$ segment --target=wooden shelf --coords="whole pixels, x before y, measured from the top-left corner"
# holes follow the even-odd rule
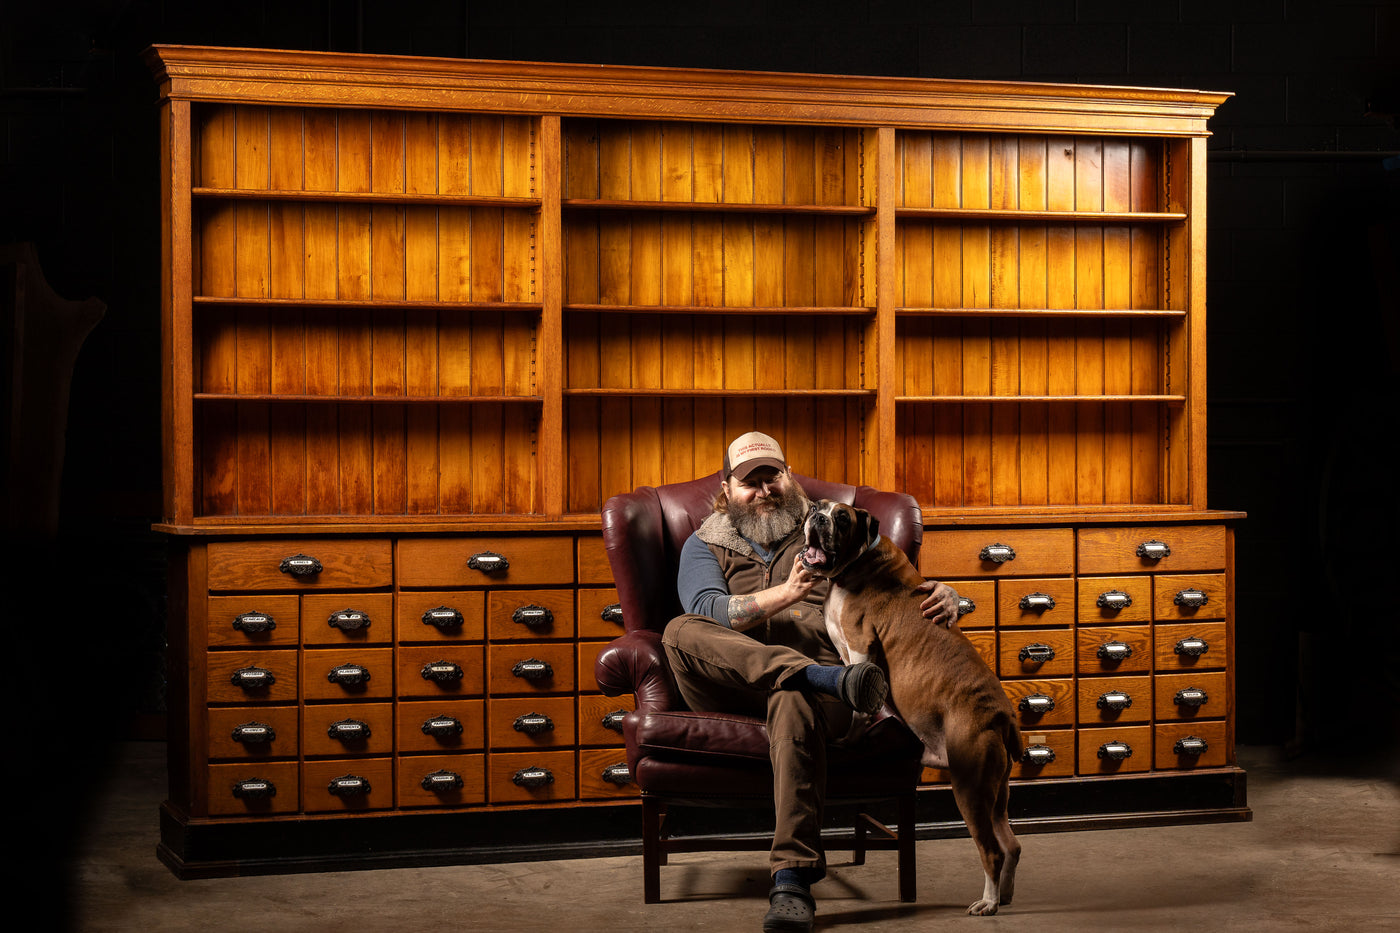
[[[490,396],[476,395],[454,396],[322,395],[201,393],[193,393],[194,400],[202,402],[255,402],[281,404],[289,403],[374,404],[401,404],[412,405],[443,404],[452,405],[475,404],[539,404],[543,399],[539,396],[525,396],[503,395]]]
[[[561,203],[565,209],[700,212],[791,214],[807,214],[864,217],[874,217],[876,207],[869,206],[767,203],[628,200],[580,198],[565,198]]]
[[[1187,219],[1186,213],[1176,212],[1061,211],[1047,210],[897,207],[895,212],[898,219],[943,220],[981,222],[1010,222],[1040,224],[1058,223],[1143,224],[1148,223],[1163,224],[1183,222]]]
[[[956,396],[898,396],[895,401],[902,404],[955,404],[978,403],[1010,404],[1031,403],[1093,403],[1148,402],[1175,405],[1185,404],[1186,398],[1181,395],[1027,395],[1005,396],[983,395],[960,395]]]
[[[876,396],[875,390],[863,389],[715,389],[612,388],[592,387],[584,388],[563,389],[563,395],[573,397],[702,397],[735,398],[843,397],[863,398]]]
[[[538,210],[543,202],[538,198],[497,196],[461,195],[430,193],[327,191],[293,189],[268,189],[193,187],[190,192],[195,199],[285,201],[364,204],[371,203],[408,205],[472,207],[496,207]]]
[[[1049,309],[1021,308],[906,307],[895,308],[896,315],[910,317],[931,317],[936,316],[959,317],[1017,317],[1036,318],[1049,317],[1072,318],[1185,318],[1186,311],[1163,309],[1130,309],[1120,308],[1086,309],[1062,308]]]
[[[815,307],[763,306],[667,305],[581,304],[565,304],[562,309],[569,311],[633,314],[694,314],[699,315],[732,314],[751,316],[786,315],[805,315],[862,316],[875,314],[876,308],[866,306],[825,306]]]
[[[373,310],[409,310],[420,309],[443,310],[497,310],[539,312],[542,308],[541,303],[497,301],[453,301],[431,300],[365,299],[328,299],[210,296],[195,295],[192,300],[195,307],[238,307]]]

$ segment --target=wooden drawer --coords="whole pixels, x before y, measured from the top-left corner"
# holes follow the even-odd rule
[[[296,649],[213,651],[207,652],[207,699],[210,704],[259,702],[276,703],[296,702],[298,696],[298,670]]]
[[[578,615],[577,624],[579,637],[610,639],[620,636],[625,633],[618,593],[613,587],[604,589],[579,589],[577,594],[578,606]]]
[[[294,813],[300,809],[299,796],[299,766],[296,761],[286,762],[250,762],[210,764],[208,771],[208,811],[211,816],[243,816]]]
[[[265,590],[369,589],[390,586],[393,574],[392,549],[390,540],[328,537],[308,539],[276,539],[212,542],[208,546],[208,577],[210,590]],[[293,573],[295,564],[283,562],[308,558],[320,565],[320,571],[304,574]]]
[[[484,695],[485,689],[485,648],[480,645],[452,645],[404,646],[399,648],[397,661],[398,695],[402,698],[452,698]]]
[[[481,590],[460,591],[402,591],[396,595],[396,637],[400,643],[426,642],[431,643],[446,643],[480,641],[485,638],[485,618],[486,592]]]
[[[1152,727],[1147,725],[1095,728],[1081,728],[1078,733],[1078,774],[1085,775],[1128,773],[1148,771],[1152,766]],[[1105,747],[1121,744],[1130,749],[1129,757],[1118,759],[1109,754]]]
[[[306,761],[302,768],[302,788],[303,808],[306,813],[329,812],[354,812],[392,808],[394,801],[393,759],[388,758],[361,758],[342,760]]]
[[[302,643],[306,645],[334,645],[389,644],[393,637],[393,597],[388,593],[331,594],[315,593],[302,596]]]
[[[492,754],[489,761],[489,773],[488,798],[491,803],[538,803],[576,799],[575,753],[571,750],[555,750]]]
[[[1144,673],[1152,671],[1153,643],[1151,626],[1146,625],[1136,626],[1095,626],[1077,630],[1078,671],[1083,675]]]
[[[1004,529],[966,529],[925,531],[920,553],[920,569],[924,576],[936,579],[994,576],[1038,576],[1069,575],[1074,572],[1074,531],[1067,528],[1042,529],[1026,528]],[[999,562],[991,558],[999,556],[1009,557]]]
[[[1154,578],[1154,607],[1155,617],[1158,622],[1184,621],[1195,619],[1222,619],[1228,617],[1226,576],[1222,574],[1202,574],[1198,575],[1165,575]],[[1203,599],[1205,604],[1197,605]]]
[[[486,772],[485,755],[474,754],[407,756],[400,759],[398,765],[398,806],[403,808],[468,806],[483,804],[486,800]]]
[[[1078,623],[1087,625],[1102,624],[1122,625],[1137,622],[1151,622],[1153,615],[1152,578],[1148,576],[1123,576],[1115,577],[1081,578],[1078,582]],[[1124,605],[1125,596],[1128,603]]]
[[[1078,561],[1080,574],[1099,574],[1212,570],[1224,570],[1226,566],[1227,538],[1225,525],[1166,525],[1157,526],[1080,528],[1078,532]],[[1139,548],[1150,542],[1161,542],[1171,553],[1155,559],[1151,548],[1138,555]]]
[[[392,755],[394,748],[394,712],[392,703],[355,703],[351,704],[318,704],[307,706],[303,714],[303,754],[307,756],[345,757],[371,755]]]
[[[1207,767],[1222,767],[1228,764],[1230,759],[1227,725],[1224,721],[1203,721],[1205,722],[1160,724],[1156,727],[1154,764],[1157,769],[1189,769]],[[1195,742],[1176,744],[1189,738],[1201,739],[1206,745],[1203,750]]]
[[[959,616],[958,626],[963,629],[988,628],[996,625],[996,581],[988,579],[972,580],[944,581],[958,593],[961,608],[967,610]]]
[[[1073,580],[1069,578],[1032,578],[1001,581],[997,583],[997,625],[1005,627],[1071,625],[1075,619],[1075,596]]]
[[[523,537],[457,537],[404,539],[398,543],[398,581],[404,587],[515,586],[571,584],[574,580],[574,557],[573,538],[564,536]],[[470,566],[477,557],[477,567]]]
[[[1223,621],[1186,624],[1154,625],[1154,668],[1158,673],[1225,668],[1228,659],[1227,624]]]
[[[394,692],[393,648],[337,648],[307,650],[303,652],[302,679],[304,700],[355,700],[392,699]]]
[[[1075,683],[1072,678],[1038,680],[1008,680],[1003,683],[1003,688],[1017,713],[1018,722],[1022,729],[1038,729],[1062,726],[1073,726],[1075,722]]]
[[[580,746],[594,745],[621,746],[624,741],[621,717],[635,709],[635,698],[629,694],[617,697],[595,696],[579,696],[578,701],[578,737]]]
[[[573,697],[539,697],[493,699],[488,706],[487,724],[490,748],[503,749],[554,748],[575,746],[577,739],[575,702]]]
[[[996,671],[998,665],[997,652],[997,632],[993,629],[975,629],[963,633],[967,640],[977,651],[992,671]]]
[[[525,641],[573,638],[576,630],[575,621],[574,591],[561,589],[545,590],[496,590],[489,593],[487,603],[487,629],[489,638],[494,641]]]
[[[1155,699],[1155,716],[1158,721],[1209,719],[1227,717],[1229,710],[1229,687],[1226,671],[1157,675],[1154,685]]]
[[[631,798],[639,795],[640,790],[632,780],[625,751],[621,748],[582,750],[578,753],[578,772],[579,798],[586,799]]]
[[[489,691],[494,696],[574,692],[576,684],[575,649],[573,644],[526,644],[513,645],[494,645],[489,648],[487,658]]]
[[[600,693],[601,689],[596,681],[596,662],[598,657],[612,642],[578,642],[578,651],[577,689],[581,692],[588,693]]]
[[[294,706],[259,706],[255,707],[226,707],[210,709],[207,714],[208,728],[208,754],[210,759],[232,759],[255,761],[279,758],[296,758],[298,754],[299,726],[298,708]]]
[[[1011,779],[1028,780],[1042,778],[1072,776],[1075,772],[1075,733],[1073,729],[1064,728],[1051,730],[1022,729],[1022,758],[1012,766]],[[1029,752],[1037,747],[1050,749],[1049,755]]]
[[[1078,684],[1078,718],[1081,726],[1102,724],[1147,722],[1151,720],[1152,706],[1152,684],[1150,675],[1131,675],[1114,677],[1080,677]],[[1113,702],[1121,697],[1126,697],[1127,706],[1119,709]]]
[[[601,535],[582,535],[577,540],[577,581],[581,584],[613,584],[613,580],[610,564]]]
[[[1003,678],[1027,677],[1044,678],[1073,677],[1075,670],[1075,638],[1073,629],[1017,629],[1000,632],[997,673]],[[1042,660],[1046,647],[1050,656]]]
[[[209,647],[295,647],[299,642],[299,598],[295,595],[265,595],[253,596],[239,595],[235,596],[212,596],[208,598],[207,638]]]
[[[485,748],[484,699],[466,699],[462,700],[435,700],[405,701],[397,704],[397,748],[401,753],[424,752],[443,752]]]

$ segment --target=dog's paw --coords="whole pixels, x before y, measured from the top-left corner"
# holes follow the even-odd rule
[[[967,913],[974,916],[990,916],[996,914],[998,909],[998,905],[995,900],[980,899],[969,907]]]

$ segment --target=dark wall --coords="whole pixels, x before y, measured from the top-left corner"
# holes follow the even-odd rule
[[[1399,519],[1389,448],[1396,433],[1397,219],[1400,164],[1382,165],[1400,149],[1400,0],[805,0],[714,0],[690,10],[652,1],[537,0],[529,5],[461,0],[198,3],[179,0],[9,3],[0,60],[3,150],[0,154],[0,242],[33,241],[53,287],[69,299],[96,295],[109,305],[105,319],[87,340],[74,377],[61,527],[57,542],[14,541],[37,553],[61,556],[61,588],[71,597],[102,597],[103,618],[45,622],[41,637],[128,667],[117,715],[159,713],[164,543],[148,529],[160,513],[157,150],[155,88],[137,55],[151,43],[230,45],[512,59],[1189,87],[1236,92],[1212,121],[1209,204],[1210,405],[1210,506],[1250,512],[1239,534],[1238,649],[1239,740],[1246,743],[1333,742],[1365,735],[1382,723],[1395,735],[1400,684],[1375,672],[1400,670],[1384,588],[1393,577],[1387,539]]]

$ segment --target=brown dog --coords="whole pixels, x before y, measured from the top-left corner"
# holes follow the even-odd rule
[[[805,522],[806,545],[801,559],[809,571],[832,581],[825,609],[828,633],[846,664],[872,659],[886,671],[890,687],[889,703],[925,746],[924,764],[948,770],[955,799],[981,857],[986,877],[982,897],[968,908],[968,914],[990,915],[1011,902],[1020,847],[1007,818],[1010,767],[1021,755],[1021,739],[1009,700],[991,669],[962,633],[923,619],[920,606],[924,595],[913,591],[923,580],[903,552],[878,534],[878,521],[862,510],[824,499],[814,505]]]

